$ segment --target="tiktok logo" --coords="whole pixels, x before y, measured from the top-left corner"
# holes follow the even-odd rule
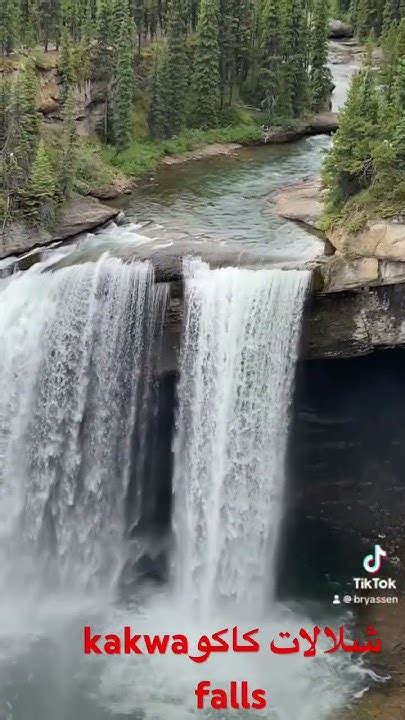
[[[374,552],[371,554],[366,556],[363,561],[363,566],[366,572],[370,574],[375,574],[379,572],[382,566],[382,560],[387,557],[387,553],[383,550],[381,546],[377,544],[374,547]]]

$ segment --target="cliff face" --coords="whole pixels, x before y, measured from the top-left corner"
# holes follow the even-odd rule
[[[347,357],[368,353],[377,348],[403,346],[405,342],[405,223],[399,219],[370,221],[358,234],[343,228],[335,229],[325,236],[325,255],[313,264],[316,277],[317,292],[310,303],[303,351],[304,357]],[[283,189],[269,199],[276,213],[303,226],[311,232],[322,235],[321,220],[323,209],[323,199],[319,178],[310,178]]]
[[[91,135],[104,130],[106,114],[106,100],[107,84],[103,81],[93,79],[75,87],[76,113],[77,132],[83,136]],[[37,73],[39,85],[38,108],[45,123],[57,126],[62,123],[61,80],[57,64],[58,59],[56,51],[50,51],[45,57],[47,61],[42,64],[38,60]],[[11,81],[18,71],[17,60],[14,66],[0,67],[0,72],[6,72]]]

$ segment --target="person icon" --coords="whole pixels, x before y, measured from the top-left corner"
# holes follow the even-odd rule
[[[334,595],[333,604],[339,604],[341,603],[339,595],[336,594]]]

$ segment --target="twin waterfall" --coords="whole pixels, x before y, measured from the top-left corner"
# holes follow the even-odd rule
[[[168,299],[167,285],[155,284],[153,270],[147,262],[130,264],[105,256],[96,263],[85,263],[43,272],[36,268],[3,282],[0,292],[0,591],[18,590],[37,583],[38,587],[83,592],[101,589],[113,592],[127,559],[130,533],[127,504],[131,502],[131,523],[141,518],[143,492],[149,480],[146,465],[148,425],[156,410],[156,360],[159,353]],[[173,491],[174,495],[173,523],[175,539],[172,572],[180,597],[207,613],[220,603],[263,603],[274,580],[274,558],[282,511],[284,463],[288,430],[288,418],[303,305],[310,273],[297,271],[228,269],[212,270],[200,260],[185,261],[185,303],[174,449]]]

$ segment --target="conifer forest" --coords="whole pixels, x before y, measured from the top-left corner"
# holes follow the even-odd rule
[[[73,193],[83,192],[93,173],[108,173],[121,166],[128,174],[140,174],[156,152],[170,152],[170,142],[182,148],[182,138],[197,137],[256,140],[263,126],[292,125],[296,120],[328,109],[332,88],[331,73],[328,64],[328,27],[331,16],[349,21],[357,39],[364,47],[362,68],[354,77],[333,145],[324,163],[323,182],[327,192],[326,225],[350,217],[359,223],[368,209],[377,205],[381,214],[393,215],[405,200],[405,0],[197,0],[4,0],[2,8],[0,114],[2,188],[1,211],[5,222],[15,217],[52,227],[60,208]],[[38,107],[40,74],[49,67],[57,67],[61,118],[56,133],[42,122]],[[96,84],[105,110],[93,138],[85,140],[77,131],[77,95],[91,83]]]

